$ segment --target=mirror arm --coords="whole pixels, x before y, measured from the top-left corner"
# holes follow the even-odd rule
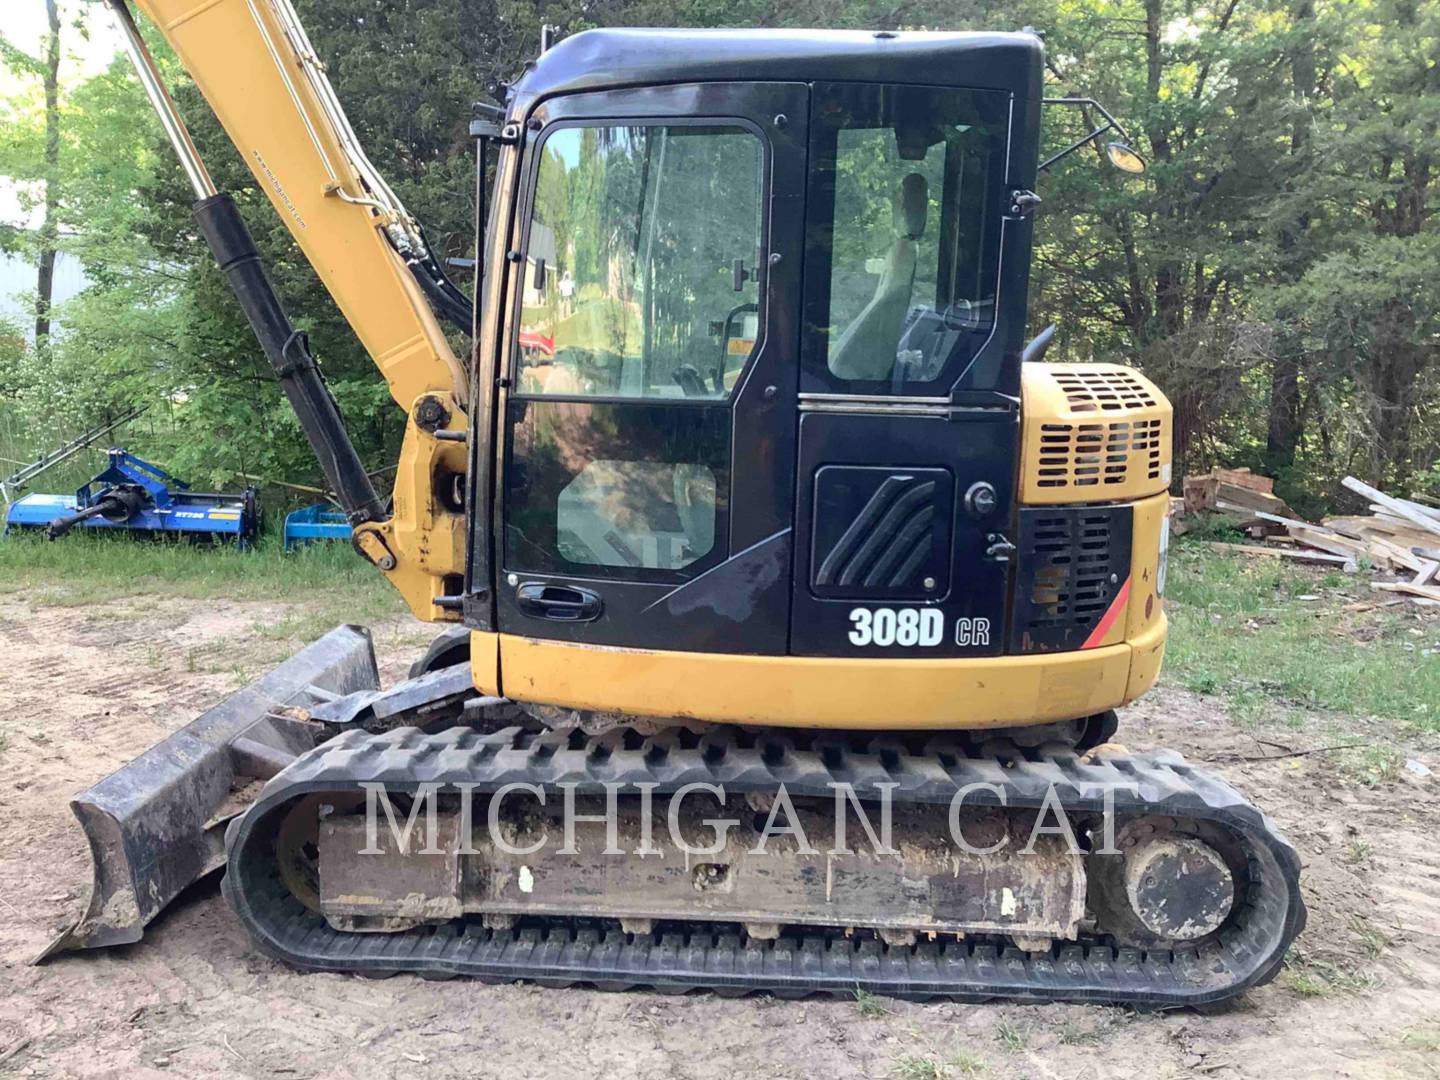
[[[1121,139],[1128,142],[1129,137],[1122,125],[1095,99],[1086,97],[1042,98],[1042,105],[1057,105],[1079,107],[1094,107],[1105,119],[1106,123],[1098,127],[1060,152],[1052,156],[1040,164],[1037,171],[1044,172],[1051,166],[1110,130],[1116,131]]]

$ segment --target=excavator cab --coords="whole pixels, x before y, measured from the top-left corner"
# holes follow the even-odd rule
[[[1070,398],[1026,400],[1022,364],[1044,53],[1035,35],[595,30],[548,49],[510,91],[483,277],[476,393],[494,398],[476,412],[467,619],[478,687],[580,710],[801,726],[990,728],[1063,722],[1102,730],[1108,710],[1149,686],[1164,638],[1155,585],[1168,456],[1167,408],[1133,376],[1131,396],[1093,408],[1086,382],[1073,400],[1120,423],[1094,437],[1071,424]],[[1030,470],[1032,487],[1081,469],[1037,501],[1093,504],[1088,511],[1048,510],[1044,527],[1018,496]],[[1043,425],[1043,458],[1023,463],[1027,435]],[[1132,547],[1137,497],[1144,499],[1140,544]],[[687,685],[683,704],[663,688]],[[1146,605],[1131,624],[1130,596]],[[1031,387],[1057,390],[1037,371]]]

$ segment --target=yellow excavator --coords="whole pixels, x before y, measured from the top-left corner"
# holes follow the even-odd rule
[[[1111,741],[1119,708],[1153,687],[1163,658],[1171,409],[1158,389],[1128,366],[1044,363],[1050,329],[1025,342],[1036,177],[1069,152],[1114,133],[1104,153],[1125,171],[1144,170],[1118,123],[1090,99],[1043,98],[1043,43],[1038,33],[592,30],[544,47],[495,108],[477,108],[474,301],[452,282],[416,222],[364,155],[289,0],[134,0],[170,44],[409,416],[392,498],[373,490],[306,342],[279,305],[235,204],[212,184],[125,3],[107,0],[197,198],[195,215],[353,526],[354,548],[394,584],[418,619],[451,624],[401,684],[381,690],[367,633],[341,626],[74,800],[96,864],[89,907],[46,953],[128,942],[188,883],[223,867],[222,893],[262,950],[300,969],[790,995],[821,992],[1112,1002],[1158,1007],[1218,1002],[1272,978],[1304,920],[1296,852],[1257,809],[1218,777],[1165,752],[1132,755]],[[1080,106],[1095,129],[1049,161],[1039,161],[1042,108]],[[441,319],[470,338],[468,355],[452,353]]]

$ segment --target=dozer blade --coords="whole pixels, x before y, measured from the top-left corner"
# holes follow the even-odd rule
[[[187,886],[224,864],[224,826],[258,794],[262,783],[316,744],[321,727],[308,721],[308,709],[340,696],[378,688],[378,674],[369,632],[362,627],[340,626],[152,747],[72,801],[72,808],[89,842],[94,865],[93,887],[84,914],[36,958],[37,963],[64,951],[137,942],[149,922]]]

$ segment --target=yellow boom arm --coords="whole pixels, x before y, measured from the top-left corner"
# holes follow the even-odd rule
[[[280,216],[387,381],[392,395],[409,416],[390,520],[356,526],[355,546],[393,581],[417,616],[429,620],[458,617],[436,600],[457,593],[464,557],[464,515],[451,499],[449,508],[436,497],[441,484],[454,488],[467,467],[463,443],[436,438],[435,430],[465,431],[466,377],[405,258],[425,253],[419,228],[363,154],[289,0],[134,0],[171,45]],[[137,37],[132,37],[132,55],[144,80],[149,62]],[[174,115],[171,135],[184,159],[188,138]],[[122,0],[110,0],[124,24],[130,19]],[[424,402],[425,426],[416,424],[417,408]]]

